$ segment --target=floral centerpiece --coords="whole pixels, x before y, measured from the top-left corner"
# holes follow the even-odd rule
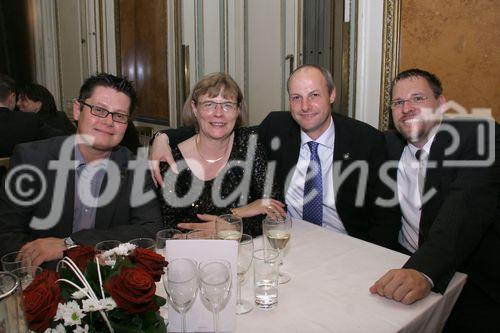
[[[162,275],[167,264],[163,256],[146,249],[138,248],[126,242],[113,249],[97,255],[91,246],[78,246],[67,250],[57,267],[57,271],[43,270],[23,292],[26,319],[30,330],[38,333],[71,332],[162,333],[166,332],[165,322],[159,313],[159,307],[165,304],[165,299],[156,295],[156,282],[160,281]]]

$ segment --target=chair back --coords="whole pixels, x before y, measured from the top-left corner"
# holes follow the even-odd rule
[[[138,135],[139,141],[142,147],[148,147],[151,139],[153,137],[154,131],[153,127],[147,126],[136,126],[137,133]]]

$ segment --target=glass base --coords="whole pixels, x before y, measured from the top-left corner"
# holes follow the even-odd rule
[[[279,284],[283,284],[288,283],[291,279],[290,275],[289,275],[286,273],[284,273],[280,272],[279,274],[279,278],[278,280]]]
[[[236,306],[236,314],[244,314],[249,312],[253,310],[253,306],[250,302],[245,300],[241,300],[241,303],[237,303]]]

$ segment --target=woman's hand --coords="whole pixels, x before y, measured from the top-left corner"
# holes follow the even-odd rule
[[[180,223],[176,225],[180,229],[193,231],[197,231],[199,238],[212,238],[215,233],[215,223],[217,216],[208,214],[197,214],[197,217],[204,222]]]
[[[168,137],[165,133],[161,133],[154,138],[152,146],[150,148],[149,163],[154,185],[164,187],[163,175],[161,175],[159,163],[162,162],[167,162],[174,172],[178,173],[174,158],[173,157],[171,149],[169,145],[169,141]]]
[[[277,200],[273,199],[258,199],[247,205],[243,206],[233,209],[234,213],[241,217],[251,217],[259,215],[266,215],[272,218],[277,219],[282,219],[286,217],[285,204]]]

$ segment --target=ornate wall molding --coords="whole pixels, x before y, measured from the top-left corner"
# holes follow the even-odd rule
[[[384,0],[384,19],[383,30],[382,61],[381,86],[379,121],[379,128],[383,131],[388,129],[390,125],[390,87],[392,79],[396,76],[399,70],[400,44],[401,14],[401,0]]]

